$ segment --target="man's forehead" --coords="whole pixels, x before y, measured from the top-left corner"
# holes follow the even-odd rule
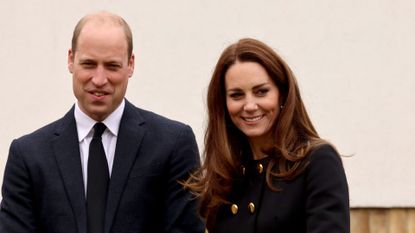
[[[98,12],[86,16],[83,18],[84,24],[91,23],[95,23],[102,24],[106,23],[107,24],[111,24],[121,26],[123,21],[122,18],[117,15],[107,12]]]
[[[106,31],[118,31],[123,34],[125,35],[125,34],[121,25],[117,24],[114,23],[110,21],[91,20],[87,22],[86,22],[81,31],[80,32],[80,37],[86,31],[95,31],[93,32],[100,31],[100,30],[105,32]]]

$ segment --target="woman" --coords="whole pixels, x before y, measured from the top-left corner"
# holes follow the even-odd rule
[[[307,114],[293,73],[284,61],[270,48],[262,42],[252,39],[243,39],[225,49],[218,61],[208,89],[208,124],[205,140],[204,165],[185,185],[195,192],[200,201],[200,215],[206,219],[207,228],[210,233],[254,232],[263,233],[271,232],[294,233],[339,233],[349,232],[349,206],[347,182],[340,158],[334,147],[319,137]]]

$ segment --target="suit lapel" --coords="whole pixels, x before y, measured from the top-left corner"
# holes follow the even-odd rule
[[[131,105],[127,100],[119,129],[114,160],[108,193],[107,205],[105,223],[105,233],[110,231],[114,217],[126,184],[127,182],[130,171],[135,160],[142,140],[145,134],[144,120],[132,104]]]
[[[86,221],[86,216],[85,195],[83,181],[82,170],[80,158],[79,144],[77,134],[77,130],[73,112],[74,108],[72,108],[61,121],[62,124],[57,129],[54,140],[52,140],[52,145],[54,153],[68,197],[74,213],[77,222],[78,232],[81,233],[86,233],[87,224]]]

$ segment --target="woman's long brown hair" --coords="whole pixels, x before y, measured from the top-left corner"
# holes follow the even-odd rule
[[[208,117],[208,123],[205,136],[203,157],[204,161],[201,169],[191,176],[183,185],[193,191],[199,199],[199,212],[206,220],[208,230],[214,222],[215,214],[222,204],[228,203],[227,196],[231,191],[233,179],[240,175],[240,169],[242,161],[241,154],[251,154],[248,141],[242,132],[238,130],[229,117],[226,105],[225,75],[230,66],[237,62],[256,62],[265,68],[268,74],[279,90],[281,102],[283,106],[273,128],[274,146],[265,151],[271,159],[266,171],[266,179],[268,187],[275,191],[279,190],[273,181],[277,179],[293,179],[303,171],[307,165],[305,158],[309,152],[317,146],[326,143],[318,135],[308,116],[302,100],[296,80],[291,70],[278,54],[265,44],[257,40],[248,38],[242,39],[226,48],[219,58],[209,85],[207,97]]]

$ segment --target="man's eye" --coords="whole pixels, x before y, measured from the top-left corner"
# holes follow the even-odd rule
[[[80,64],[85,68],[94,68],[95,66],[95,64],[90,62],[85,62]]]
[[[120,67],[120,65],[116,64],[108,64],[107,67],[108,69],[114,71],[119,69]]]

